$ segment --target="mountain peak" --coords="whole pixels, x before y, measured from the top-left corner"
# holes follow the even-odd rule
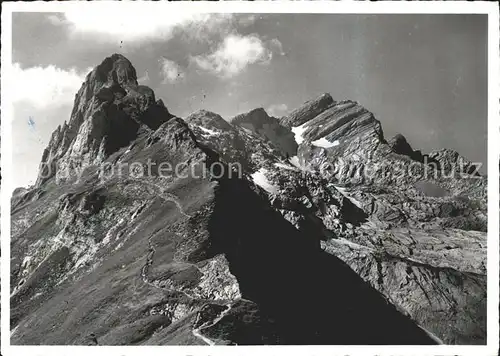
[[[287,116],[281,119],[281,123],[285,126],[290,127],[296,127],[301,125],[315,117],[322,112],[335,103],[335,102],[329,93],[324,93],[319,96],[311,100],[307,101],[301,106],[295,110]]]
[[[103,83],[106,83],[122,85],[137,85],[137,76],[136,71],[131,62],[123,55],[115,53],[103,60],[103,62],[96,67],[93,72],[94,74],[93,78]]]
[[[405,136],[400,133],[397,133],[396,135],[391,138],[388,142],[388,143],[393,150],[395,152],[399,154],[408,155],[408,156],[412,154],[413,150],[411,146],[408,142]]]
[[[330,93],[324,93],[320,95],[314,100],[324,100],[328,101],[333,102],[333,98],[331,97]]]
[[[246,124],[250,123],[255,125],[260,126],[265,122],[269,122],[270,118],[266,111],[261,107],[249,111],[245,113],[239,114],[235,116],[230,120],[232,124],[238,124],[236,125]]]
[[[48,145],[43,154],[37,181],[38,186],[63,170],[66,177],[73,175],[74,171],[83,169],[89,165],[98,163],[136,138],[140,129],[154,130],[172,117],[162,101],[156,101],[154,91],[146,86],[138,85],[136,71],[130,61],[122,55],[115,53],[105,59],[90,72],[76,95],[69,123],[57,128],[54,132]]]
[[[210,128],[214,128],[222,130],[232,130],[232,126],[218,114],[210,111],[204,110],[199,110],[186,117],[185,120],[186,122],[200,126],[210,129]]]
[[[261,107],[252,110],[246,113],[240,114],[234,117],[231,121],[232,124],[242,127],[251,131],[262,138],[271,142],[285,154],[292,156],[296,154],[297,150],[297,145],[295,141],[293,133],[291,132],[289,128],[285,127],[279,122],[277,118],[269,116],[265,110]]]

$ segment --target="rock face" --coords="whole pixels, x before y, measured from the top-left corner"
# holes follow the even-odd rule
[[[238,115],[231,120],[231,123],[247,129],[266,140],[271,142],[285,154],[291,156],[295,155],[297,150],[297,144],[294,138],[294,136],[290,129],[285,127],[274,117],[269,117],[264,109],[258,108],[246,113]]]
[[[338,191],[366,214],[366,221],[347,229],[334,229],[329,233],[337,236],[320,242],[324,249],[339,257],[405,312],[447,343],[484,343],[485,327],[486,274],[485,266],[487,213],[487,179],[477,173],[474,165],[454,151],[442,150],[425,155],[413,149],[401,134],[386,142],[379,121],[357,103],[345,101],[331,104],[314,117],[299,121],[300,126],[291,127],[299,141],[298,160],[303,168],[315,170],[328,183],[326,187]],[[311,106],[310,102],[296,112],[304,112]],[[283,122],[294,122],[294,113]],[[324,203],[311,204],[319,209]],[[445,320],[453,320],[451,324],[441,323]],[[318,103],[326,95],[311,102]]]
[[[308,101],[303,105],[292,112],[291,114],[281,120],[284,126],[291,127],[295,127],[299,126],[312,119],[321,113],[329,107],[335,103],[333,99],[330,94],[325,93],[313,100]]]
[[[281,159],[286,159],[286,154],[264,137],[257,135],[251,130],[236,123],[229,123],[217,114],[203,110],[201,110],[188,116],[185,120],[195,135],[199,143],[210,148],[219,154],[222,161],[231,165],[241,166],[240,171],[248,172],[252,172],[265,165],[271,164]]]
[[[402,134],[386,142],[379,120],[355,101],[335,101],[326,93],[277,121],[260,108],[227,121],[215,113],[200,110],[183,119],[172,116],[149,88],[138,86],[134,68],[122,55],[112,55],[90,73],[78,93],[69,123],[56,130],[43,156],[39,178],[35,187],[15,190],[12,200],[11,286],[11,344],[132,345],[390,344],[485,344],[486,326],[486,178],[471,171],[471,163],[448,149],[425,155],[413,150]],[[351,170],[372,167],[370,178]],[[399,174],[398,167],[415,169],[416,175]],[[77,174],[61,175],[66,169]],[[465,173],[455,163],[464,163]]]
[[[39,186],[48,179],[55,176],[65,179],[79,170],[91,164],[99,164],[106,158],[135,139],[139,130],[143,128],[154,130],[171,117],[168,111],[161,101],[156,102],[154,92],[146,86],[138,85],[136,71],[128,59],[118,54],[114,54],[106,59],[91,72],[87,76],[85,81],[76,95],[73,109],[69,122],[58,127],[52,135],[48,146],[43,153],[39,176],[35,185]]]

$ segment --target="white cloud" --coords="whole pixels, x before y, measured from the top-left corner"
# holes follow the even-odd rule
[[[257,63],[264,64],[268,64],[272,57],[272,52],[267,48],[260,38],[255,35],[244,36],[237,34],[229,34],[215,51],[211,54],[193,57],[194,62],[202,69],[213,73],[222,77],[227,78],[234,76],[245,70],[248,65]]]
[[[266,111],[272,116],[278,117],[282,116],[286,114],[288,110],[288,106],[285,104],[274,104],[270,106],[269,106]]]
[[[17,186],[26,186],[33,183],[36,178],[41,155],[49,140],[52,132],[57,126],[70,118],[71,110],[75,96],[85,79],[86,75],[91,69],[81,72],[74,69],[66,70],[53,66],[21,68],[18,63],[14,63],[9,74],[9,87],[12,93],[13,105],[13,141],[21,143],[13,146],[13,157],[14,161],[13,176]],[[27,120],[33,120],[36,124],[31,128]]]
[[[185,78],[185,74],[181,67],[175,62],[165,58],[160,59],[161,75],[163,79],[163,83],[175,83]]]
[[[12,70],[12,78],[11,89],[13,92],[13,98],[14,104],[24,103],[28,103],[39,109],[62,106],[73,102],[76,93],[84,82],[86,74],[91,70],[91,68],[83,72],[79,72],[74,69],[66,70],[51,65],[46,67],[33,67],[22,69],[18,63],[14,63]]]
[[[60,16],[63,14],[52,14],[47,16],[47,20],[53,24],[54,25],[58,26],[63,25],[65,24],[65,20],[63,16]]]
[[[232,20],[233,14],[200,14],[194,10],[172,11],[168,12],[160,11],[153,12],[149,7],[129,7],[125,6],[117,13],[114,7],[98,7],[80,8],[76,11],[67,11],[56,16],[51,14],[48,19],[52,24],[68,26],[70,30],[70,35],[77,36],[93,35],[98,42],[113,42],[123,40],[132,43],[155,39],[168,40],[173,36],[175,30],[185,27],[192,31],[193,36],[202,35],[228,27]]]
[[[201,15],[199,14],[190,21],[187,21],[181,25],[177,26],[177,29],[181,30],[186,39],[204,42],[213,43],[214,40],[219,40],[235,30],[236,22],[233,14],[223,13],[217,14],[207,14]]]
[[[14,145],[13,150],[14,167],[13,174],[17,186],[25,186],[32,184],[37,175],[41,155],[49,140],[52,132],[57,126],[70,118],[71,110],[75,96],[85,79],[86,75],[91,69],[81,72],[74,69],[66,70],[54,66],[21,68],[16,62],[9,73],[9,87],[12,93],[13,105],[13,141],[23,144]],[[28,124],[30,119],[36,124],[32,126]]]

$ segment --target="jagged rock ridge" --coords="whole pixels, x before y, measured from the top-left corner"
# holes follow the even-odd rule
[[[117,53],[106,59],[91,72],[87,76],[85,81],[76,95],[73,109],[69,122],[58,127],[52,135],[48,146],[43,153],[39,176],[35,185],[39,185],[56,174],[62,177],[71,175],[75,171],[88,165],[101,163],[107,157],[135,139],[139,130],[144,129],[155,130],[164,122],[168,120],[171,116],[161,100],[156,101],[154,93],[148,86],[138,85],[136,72],[129,60]]]
[[[417,154],[402,136],[386,142],[380,122],[366,109],[351,101],[335,101],[326,93],[277,121],[260,108],[227,121],[215,113],[200,110],[183,120],[171,115],[150,89],[137,85],[135,68],[121,55],[112,55],[90,73],[78,93],[69,123],[56,130],[43,156],[40,175],[35,187],[16,191],[12,201],[11,320],[13,344],[151,344],[433,344],[439,338],[447,343],[485,343],[486,178],[473,174],[448,178],[440,170],[456,172],[454,162],[469,162],[447,150],[429,154],[430,164]],[[431,189],[418,178],[387,174],[383,161],[390,170],[398,163],[405,167],[415,162],[418,171],[438,162],[436,178],[423,182],[445,190],[447,194],[427,194]],[[376,166],[373,178],[358,177],[345,166],[333,173],[320,169],[325,162],[337,168],[339,157],[357,167]],[[162,174],[162,162],[183,169],[166,176]],[[80,174],[62,179],[56,173],[69,167]],[[241,176],[230,174],[236,162],[243,170]],[[45,166],[58,168],[52,175],[44,175]],[[211,168],[217,166],[223,174],[217,176]],[[135,169],[116,170],[124,165]]]

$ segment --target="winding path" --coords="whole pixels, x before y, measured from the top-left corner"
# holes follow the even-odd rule
[[[144,283],[145,283],[153,288],[169,292],[181,293],[190,300],[198,299],[193,296],[183,291],[174,289],[169,289],[160,287],[151,281],[148,275],[149,268],[151,267],[156,250],[150,237],[148,240],[148,253],[145,265],[141,268],[141,277]],[[144,186],[145,185],[153,189],[154,192],[160,196],[163,200],[173,202],[179,210],[182,215],[188,219],[192,217],[192,216],[186,213],[181,205],[177,196],[165,191],[166,189],[161,187],[156,184],[146,181],[140,181],[132,179],[128,179],[123,182],[119,182],[122,184],[130,184],[130,183]],[[192,330],[193,335],[204,343],[212,346],[216,343],[202,334],[202,330],[206,329],[218,323],[231,309],[231,305],[227,304],[225,309],[214,319],[211,321],[207,321],[200,326]],[[197,318],[194,324],[196,325],[201,315],[198,313]],[[179,236],[181,235],[174,231],[169,231]]]

